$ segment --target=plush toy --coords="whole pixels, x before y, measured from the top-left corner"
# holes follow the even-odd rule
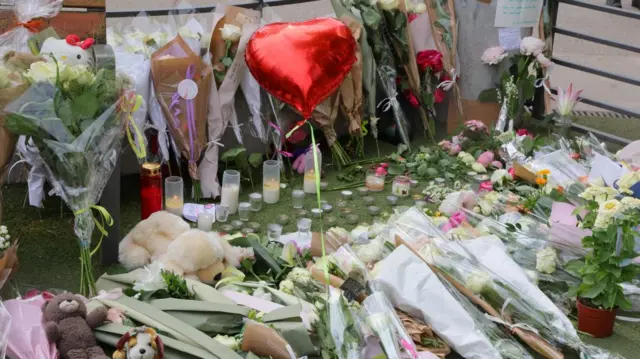
[[[87,315],[87,309],[84,303],[84,298],[80,296],[69,293],[65,293],[54,297],[46,303],[43,309],[45,325],[45,331],[49,340],[56,343],[62,359],[108,359],[101,347],[98,346],[92,330],[100,325],[106,320],[107,314],[106,308],[102,307],[96,309]]]
[[[191,226],[180,217],[165,211],[160,211],[154,213],[145,220],[138,223],[119,244],[119,261],[126,269],[131,270],[142,267],[151,263],[167,252],[167,248],[171,242],[181,234],[189,230]]]
[[[40,50],[40,56],[46,59],[46,61],[53,61],[51,54],[59,62],[71,65],[84,65],[92,68],[95,63],[94,54],[92,47],[95,42],[93,38],[88,38],[82,41],[81,41],[77,35],[69,35],[65,40],[59,39],[49,38],[44,41]]]
[[[154,329],[142,326],[124,334],[119,340],[116,345],[116,350],[113,354],[113,359],[164,359],[164,346],[160,337]]]
[[[243,258],[254,258],[254,250],[232,246],[225,240],[221,239],[217,233],[190,229],[189,224],[180,218],[167,212],[161,211],[153,214],[147,219],[137,224],[134,228],[121,242],[119,248],[119,260],[124,267],[130,270],[142,267],[156,261],[163,265],[165,270],[210,284],[219,279],[223,271],[229,266],[240,267]]]

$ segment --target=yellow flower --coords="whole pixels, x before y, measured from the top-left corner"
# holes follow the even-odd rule
[[[541,177],[537,177],[536,179],[536,183],[539,185],[545,185],[547,183],[547,179]]]
[[[539,176],[549,175],[551,172],[551,171],[547,169],[544,169],[537,172],[538,177]]]
[[[438,211],[435,213],[435,217],[440,217],[442,215],[440,211]]]

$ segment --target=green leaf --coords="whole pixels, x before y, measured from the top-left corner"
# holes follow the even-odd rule
[[[260,153],[251,153],[253,154],[249,155],[248,161],[249,163],[252,167],[257,168],[261,166],[263,162],[263,155]]]
[[[388,174],[394,176],[402,174],[404,171],[404,166],[399,165],[395,164],[393,164],[388,167]]]
[[[424,163],[420,165],[417,170],[417,174],[422,177],[423,177],[426,175],[427,175],[429,168],[427,164],[425,163]]]
[[[409,147],[405,144],[399,144],[397,150],[397,154],[401,155],[405,153],[408,149]]]
[[[492,88],[484,90],[479,94],[478,99],[478,101],[488,103],[497,103],[498,101],[498,93],[497,88]]]
[[[606,286],[606,282],[604,281],[600,281],[592,285],[586,285],[583,283],[585,286],[585,290],[581,290],[579,294],[580,294],[581,297],[591,299],[595,298],[599,295],[605,290]]]
[[[238,148],[233,148],[226,151],[221,155],[220,159],[224,162],[230,162],[235,160],[238,156],[243,155],[246,151],[247,150],[243,147],[236,147]]]
[[[417,162],[407,162],[405,165],[405,167],[409,169],[409,168],[413,168],[418,166]]]
[[[583,260],[579,260],[575,259],[577,260],[572,260],[567,263],[564,268],[567,271],[571,273],[577,274],[581,272],[585,265],[584,261]]]
[[[534,143],[533,139],[529,136],[525,136],[522,140],[522,145],[525,156],[526,155],[530,154],[533,151]]]
[[[438,171],[434,168],[429,168],[427,171],[427,175],[430,177],[434,177],[438,175]]]

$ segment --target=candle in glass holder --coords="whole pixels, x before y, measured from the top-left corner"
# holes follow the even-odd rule
[[[303,189],[305,193],[315,194],[317,192],[316,183],[316,177],[321,175],[315,171],[316,166],[314,157],[312,153],[307,153],[305,159],[305,165],[304,180]],[[317,168],[320,169],[322,160],[321,161],[321,157],[320,150],[316,148],[313,148],[312,151],[316,151],[318,160]]]
[[[250,202],[251,204],[251,211],[257,212],[261,210],[262,207],[263,197],[260,193],[253,193],[249,195]]]
[[[274,204],[279,201],[280,193],[280,168],[281,170],[280,162],[275,160],[268,160],[263,163],[263,199],[265,203],[270,204]]]
[[[380,192],[384,190],[385,180],[385,175],[376,169],[370,169],[367,173],[365,181],[365,185],[370,192]]]
[[[165,179],[165,210],[175,215],[182,217],[183,211],[184,201],[183,197],[184,193],[183,186],[183,181],[181,177],[176,176],[172,176]]]
[[[315,171],[312,169],[308,170],[305,170],[303,189],[305,193],[314,194],[316,193],[316,178]]]
[[[202,212],[198,214],[197,223],[198,229],[207,232],[211,231],[214,218],[213,213]]]
[[[301,190],[295,190],[293,191],[292,192],[292,205],[294,209],[299,209],[303,208],[304,203],[305,191]]]
[[[238,209],[239,196],[240,190],[240,172],[233,170],[226,170],[223,174],[223,181],[221,191],[221,204],[227,206],[230,215],[232,215],[236,213]]]
[[[143,220],[148,218],[152,214],[162,210],[162,203],[163,199],[162,194],[163,190],[162,185],[162,175],[160,171],[160,164],[156,163],[143,163],[140,176],[141,213],[141,219]]]

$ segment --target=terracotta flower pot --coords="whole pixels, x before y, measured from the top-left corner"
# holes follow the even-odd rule
[[[597,338],[605,338],[612,335],[615,320],[617,312],[617,309],[606,310],[591,307],[583,303],[581,299],[578,298],[577,302],[578,322],[578,328],[579,330],[590,334]]]

